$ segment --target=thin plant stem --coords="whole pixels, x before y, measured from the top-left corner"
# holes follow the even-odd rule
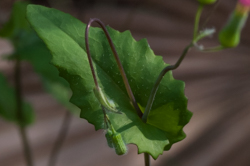
[[[187,46],[186,47],[183,51],[180,57],[177,62],[173,65],[168,66],[163,69],[159,75],[151,91],[151,93],[148,100],[144,113],[142,117],[142,120],[145,124],[147,121],[147,119],[153,104],[153,102],[155,98],[156,93],[159,87],[160,83],[164,76],[168,71],[173,70],[177,68],[178,68],[182,61],[185,57],[190,48],[194,46],[194,42],[196,39],[198,33],[200,17],[203,9],[203,5],[201,4],[199,4],[198,11],[197,9],[195,20],[194,26],[193,39],[191,43]]]
[[[100,89],[97,79],[93,65],[92,59],[90,54],[89,43],[88,36],[90,25],[91,24],[88,24],[85,31],[85,42],[86,46],[87,54],[88,59],[91,70],[95,85],[96,90],[98,90],[99,92]],[[104,107],[101,105],[102,110],[103,112],[104,120],[105,128],[108,127],[107,119],[107,115]]]
[[[23,148],[23,152],[25,156],[25,161],[26,159],[27,166],[33,166],[33,162],[31,149],[29,143],[27,135],[26,128],[24,127],[19,126],[19,131],[22,142]]]
[[[54,145],[51,152],[48,163],[48,166],[55,166],[56,164],[57,159],[60,151],[65,140],[69,130],[70,122],[71,124],[72,114],[68,111],[67,110],[64,116],[62,124]]]
[[[205,29],[204,28],[207,24],[211,18],[213,14],[218,7],[221,1],[222,0],[217,0],[214,6],[206,17],[206,18],[204,22],[201,27],[201,29]],[[214,47],[202,49],[200,49],[197,47],[199,51],[204,52],[215,52],[220,51],[226,49],[225,47],[221,46],[216,46]],[[196,38],[193,39],[194,44],[195,43],[201,39],[201,37],[200,39],[197,35]]]
[[[16,115],[18,120],[19,130],[20,135],[23,147],[23,152],[25,156],[25,161],[26,159],[27,166],[33,166],[33,163],[31,149],[29,143],[25,126],[23,123],[24,119],[23,109],[22,94],[21,75],[21,69],[20,58],[18,54],[16,57],[16,62],[14,72],[16,98]]]
[[[153,102],[157,91],[159,87],[160,83],[164,76],[168,71],[173,70],[177,68],[178,68],[182,61],[185,57],[190,48],[194,46],[193,42],[189,44],[184,50],[182,54],[178,60],[175,64],[176,65],[171,65],[164,68],[159,75],[151,91],[151,93],[148,100],[147,105],[145,109],[144,113],[142,117],[142,121],[146,123],[147,121],[148,116],[152,107]]]
[[[119,58],[117,52],[110,36],[104,24],[98,19],[94,18],[95,19],[90,19],[90,20],[86,28],[85,35],[85,40],[86,48],[90,65],[93,76],[95,76],[94,80],[97,87],[97,85],[98,85],[96,77],[94,73],[94,70],[90,54],[89,45],[88,37],[89,31],[89,29],[92,23],[95,22],[99,24],[104,32],[108,40],[108,42],[111,48],[118,66],[119,69],[124,83],[128,94],[131,101],[139,117],[142,117],[142,113],[137,103],[130,86],[123,67]]]
[[[200,19],[203,8],[203,5],[201,4],[199,4],[198,10],[197,10],[195,18],[194,30],[193,35],[193,40],[195,40],[197,36],[198,32]]]
[[[104,122],[105,128],[108,128],[109,125],[108,124],[109,119],[107,118],[107,114],[104,107],[101,105],[104,117]]]
[[[90,25],[88,24],[86,28],[85,35],[85,40],[87,55],[89,63],[91,70],[95,85],[96,89],[99,90],[99,86],[95,72],[93,65],[92,59],[90,53],[89,45],[89,41],[88,37],[89,29]]]
[[[150,162],[150,155],[148,153],[144,153],[144,160],[145,166],[150,166],[151,165]]]

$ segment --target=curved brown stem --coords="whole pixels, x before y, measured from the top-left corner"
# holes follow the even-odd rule
[[[90,54],[89,43],[88,37],[89,29],[90,25],[89,24],[86,28],[85,35],[85,40],[87,55],[89,63],[91,70],[95,85],[96,89],[99,90],[99,87],[96,75],[94,69],[92,59]]]
[[[140,118],[142,117],[142,113],[137,103],[130,86],[123,67],[119,58],[117,52],[110,36],[104,24],[98,19],[94,18],[95,19],[90,19],[89,23],[87,25],[85,33],[85,40],[86,48],[90,65],[91,66],[91,70],[93,75],[96,86],[98,85],[95,74],[93,68],[92,60],[90,55],[89,44],[88,38],[89,30],[90,27],[93,22],[95,22],[99,24],[104,32],[108,40],[108,42],[111,48],[118,66],[122,77],[128,94],[131,101],[133,105],[136,110],[137,113]]]

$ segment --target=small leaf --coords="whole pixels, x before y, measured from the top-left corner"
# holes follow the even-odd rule
[[[109,113],[109,118],[116,131],[121,134],[125,144],[136,144],[138,148],[138,153],[148,153],[155,159],[166,150],[170,148],[172,144],[185,138],[182,128],[187,124],[190,119],[192,114],[187,109],[187,100],[184,94],[184,83],[173,78],[171,72],[167,73],[161,83],[152,108],[147,125],[140,119],[131,104],[116,63],[106,38],[104,34],[100,28],[91,28],[89,36],[90,45],[90,49],[99,84],[106,96],[114,101],[117,108],[124,114],[119,114]],[[88,61],[85,48],[84,32],[86,25],[73,17],[57,10],[35,5],[29,5],[27,9],[27,18],[41,39],[46,43],[52,54],[52,64],[58,68],[60,75],[68,81],[73,92],[71,102],[81,108],[81,117],[86,119],[95,126],[96,130],[104,128],[104,123],[103,114],[99,102],[93,93],[94,83]],[[145,39],[138,41],[134,40],[129,31],[121,33],[108,27],[108,29],[124,68],[133,92],[137,101],[141,107],[145,107],[151,90],[156,79],[161,70],[167,66],[160,56],[155,56]]]

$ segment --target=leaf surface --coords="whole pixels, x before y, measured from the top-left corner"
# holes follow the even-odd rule
[[[173,78],[171,72],[167,73],[161,83],[154,102],[147,124],[143,123],[130,103],[127,93],[116,63],[104,34],[100,28],[91,28],[89,36],[90,46],[92,57],[100,86],[108,98],[114,101],[119,111],[124,112],[121,114],[109,113],[109,117],[115,130],[121,134],[126,144],[136,144],[138,148],[139,153],[148,153],[155,159],[166,150],[170,148],[172,144],[185,138],[185,135],[182,129],[187,124],[190,119],[192,114],[187,109],[187,100],[184,94],[184,83]],[[27,11],[27,17],[32,26],[51,51],[52,55],[52,64],[58,68],[60,75],[68,81],[73,92],[71,102],[78,106],[81,110],[81,117],[86,119],[95,126],[96,130],[104,128],[103,115],[100,105],[93,92],[94,84],[89,65],[85,49],[85,43],[84,36],[86,24],[84,24],[75,18],[57,10],[35,5],[29,5]],[[134,40],[129,31],[119,32],[107,27],[127,75],[132,90],[139,105],[143,108],[145,107],[155,80],[162,69],[167,66],[160,56],[155,56],[145,39],[138,41]]]

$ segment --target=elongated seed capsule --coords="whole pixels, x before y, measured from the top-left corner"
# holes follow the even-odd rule
[[[111,148],[115,147],[113,145],[113,139],[112,141],[113,134],[112,130],[108,129],[107,130],[105,136],[107,140],[107,143],[110,148]]]
[[[215,3],[217,0],[198,0],[198,2],[204,5],[207,5]]]
[[[222,46],[230,48],[231,47],[235,47],[239,44],[241,32],[246,22],[248,15],[249,10],[249,6],[245,6],[240,2],[239,2],[236,7],[236,8],[232,14],[231,15],[227,23],[219,33],[219,39],[220,43]]]
[[[113,112],[121,114],[121,112],[117,110],[116,110],[115,106],[116,107],[114,103],[112,101],[108,100],[104,93],[103,93],[101,88],[96,89],[96,86],[93,90],[96,97],[100,103],[105,109],[107,111]]]
[[[126,154],[127,150],[127,148],[124,142],[120,133],[115,133],[112,138],[114,147],[116,152],[116,154],[121,155]]]

